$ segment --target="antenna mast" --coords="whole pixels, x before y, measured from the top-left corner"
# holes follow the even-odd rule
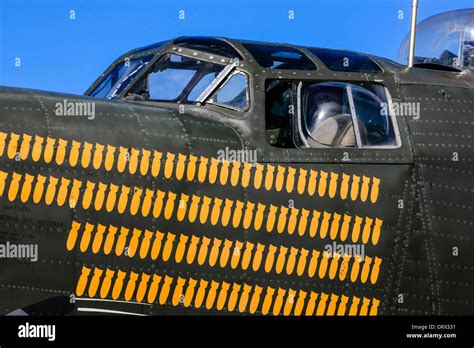
[[[418,4],[418,0],[412,0],[412,5],[411,22],[410,39],[410,43],[408,61],[408,66],[409,68],[413,67],[414,60],[415,46],[416,27],[417,17]]]

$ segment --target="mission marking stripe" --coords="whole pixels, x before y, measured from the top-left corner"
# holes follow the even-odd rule
[[[95,183],[87,180],[85,190],[82,196],[82,208],[88,210],[93,203],[95,211],[101,211],[104,207],[104,201],[106,212],[112,212],[116,207],[118,214],[124,214],[131,194],[129,213],[133,216],[137,215],[141,207],[142,217],[147,217],[151,213],[154,218],[159,218],[164,210],[163,215],[166,220],[170,220],[175,210],[177,222],[182,222],[187,215],[189,223],[193,223],[197,220],[202,224],[206,223],[209,217],[212,225],[216,226],[220,219],[222,227],[227,227],[230,222],[235,229],[242,225],[244,229],[250,228],[253,220],[253,227],[257,232],[262,228],[264,216],[267,206],[261,203],[234,201],[221,198],[192,195],[188,210],[189,195],[181,193],[179,203],[175,204],[177,194],[158,190],[136,188],[132,191],[130,187],[124,185],[118,186],[113,184]],[[0,197],[3,195],[7,180],[10,179],[8,190],[8,200],[14,201],[19,193],[23,204],[29,200],[33,188],[33,202],[38,205],[43,199],[46,205],[50,205],[56,200],[58,206],[63,206],[69,193],[69,207],[74,208],[80,199],[80,189],[83,185],[83,181],[72,179],[72,187],[69,192],[71,180],[63,177],[58,179],[50,175],[44,197],[46,177],[40,174],[36,176],[28,174],[23,175],[15,172],[8,178],[8,173],[0,171]],[[317,235],[323,240],[328,236],[333,240],[338,238],[342,241],[347,240],[352,220],[351,240],[355,243],[360,239],[366,245],[370,239],[373,245],[377,245],[379,241],[381,228],[383,220],[376,218],[365,217],[365,222],[362,227],[363,218],[358,216],[353,219],[351,215],[326,212],[321,212],[313,210],[308,232],[311,238]],[[278,207],[270,204],[265,226],[267,232],[272,232],[276,228],[278,233],[286,232],[291,235],[298,229],[298,235],[302,236],[307,232],[310,211],[306,209],[290,208],[283,206]],[[120,187],[120,194],[117,203],[117,194]],[[145,190],[145,196],[142,202],[142,195]],[[209,206],[213,200],[212,210]],[[34,189],[32,183],[36,179]],[[23,179],[22,187],[20,192],[20,185]]]
[[[67,157],[67,163],[72,167],[81,166],[85,169],[91,167],[98,170],[103,166],[106,171],[111,171],[115,167],[118,173],[124,173],[127,168],[131,175],[139,174],[143,176],[150,174],[154,177],[159,176],[162,160],[164,160],[163,178],[169,179],[174,175],[177,180],[194,180],[197,172],[197,180],[201,183],[208,182],[212,184],[219,182],[222,186],[229,184],[234,187],[240,184],[244,188],[248,188],[253,177],[253,187],[258,190],[263,187],[268,191],[273,189],[278,192],[282,191],[284,186],[286,192],[291,193],[295,191],[299,194],[306,194],[312,197],[317,190],[319,197],[327,196],[333,199],[338,191],[341,199],[346,200],[349,196],[353,202],[359,199],[364,203],[369,199],[371,203],[376,203],[379,193],[380,178],[332,172],[319,171],[280,165],[245,162],[222,160],[212,157],[178,154],[167,152],[165,156],[160,151],[133,148],[119,147],[114,146],[75,141],[46,137],[46,143],[44,137],[37,135],[21,134],[0,132],[0,157],[4,154],[6,147],[8,159],[26,160],[30,157],[36,163],[42,158],[47,165],[54,160],[58,165],[64,164]]]
[[[229,266],[234,270],[240,265],[243,271],[247,271],[252,261],[252,270],[256,272],[260,269],[265,255],[264,271],[269,274],[274,267],[276,274],[281,274],[284,268],[288,275],[294,274],[296,265],[296,274],[301,277],[305,272],[307,266],[307,275],[311,278],[315,277],[316,271],[320,279],[327,277],[331,280],[335,279],[337,274],[340,281],[345,281],[347,273],[351,282],[357,282],[366,283],[370,275],[370,283],[375,284],[378,278],[382,259],[378,257],[342,255],[338,253],[331,254],[326,251],[311,250],[311,255],[308,263],[309,249],[280,246],[278,256],[276,256],[277,246],[257,243],[256,248],[254,243],[246,241],[244,246],[244,242],[225,239],[223,245],[221,239],[215,238],[191,236],[191,240],[186,234],[180,234],[178,244],[174,249],[174,243],[177,238],[176,234],[145,230],[142,238],[142,231],[134,228],[130,237],[130,229],[121,227],[117,237],[118,228],[111,225],[107,227],[100,224],[96,226],[86,222],[79,243],[80,252],[86,253],[92,240],[91,251],[96,254],[101,250],[103,243],[103,253],[109,256],[115,244],[115,256],[122,256],[127,245],[127,256],[132,258],[137,255],[142,259],[146,259],[149,253],[152,260],[157,260],[160,253],[162,261],[168,262],[173,254],[175,262],[179,264],[185,259],[188,264],[196,263],[201,266],[207,261],[212,268],[218,264],[222,268]],[[67,250],[72,251],[78,242],[81,225],[78,221],[73,221],[66,243]]]
[[[352,296],[350,306],[348,305],[349,297],[342,295],[319,293],[311,291],[308,299],[308,291],[267,287],[263,297],[263,286],[213,281],[199,279],[164,276],[153,274],[117,271],[109,269],[91,268],[83,266],[76,288],[76,296],[83,296],[87,289],[87,295],[92,298],[98,295],[102,298],[110,297],[115,300],[123,297],[127,301],[131,301],[135,298],[137,302],[142,302],[145,298],[148,303],[154,304],[157,298],[160,305],[170,304],[176,306],[200,308],[204,306],[208,310],[216,309],[220,311],[226,307],[227,311],[253,314],[258,311],[262,314],[285,315],[327,316],[338,315],[377,315],[378,308],[380,301],[375,298],[371,299]],[[125,277],[127,279],[126,284],[124,292]],[[137,282],[140,277],[140,281],[137,288]],[[92,279],[88,280],[92,273]],[[171,293],[171,302],[169,299]]]

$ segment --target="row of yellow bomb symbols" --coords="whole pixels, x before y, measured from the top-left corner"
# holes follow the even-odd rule
[[[91,299],[98,295],[104,299],[110,297],[114,300],[119,300],[123,293],[123,300],[128,301],[136,300],[139,304],[145,300],[152,305],[156,300],[161,306],[169,303],[173,306],[181,306],[199,309],[204,306],[208,310],[226,310],[230,312],[271,314],[276,315],[357,315],[376,315],[380,301],[376,299],[363,298],[361,303],[360,298],[352,295],[350,307],[348,296],[300,290],[266,287],[266,293],[263,297],[263,286],[255,285],[210,281],[203,279],[183,278],[179,277],[175,279],[169,276],[141,274],[133,272],[127,273],[120,270],[116,271],[109,269],[94,268],[90,282],[91,268],[83,266],[81,274],[76,287],[76,296],[82,296],[86,293]],[[124,281],[128,274],[128,281]]]
[[[244,229],[249,229],[253,223],[254,230],[259,231],[262,227],[267,205],[259,203],[237,201],[232,200],[193,195],[189,204],[190,196],[182,192],[175,210],[177,194],[170,192],[156,191],[148,189],[142,201],[143,190],[139,187],[133,190],[132,197],[129,205],[130,188],[123,185],[117,202],[118,185],[98,183],[97,188],[94,182],[87,181],[86,186],[82,199],[82,206],[85,210],[89,209],[94,201],[94,208],[98,211],[102,210],[105,200],[107,212],[112,212],[116,208],[119,214],[124,214],[128,204],[132,216],[136,215],[141,208],[142,217],[147,217],[151,212],[154,218],[159,218],[164,210],[164,218],[169,221],[176,209],[176,217],[179,222],[183,221],[187,213],[190,224],[197,220],[199,212],[199,222],[204,225],[209,218],[212,225],[217,225],[220,220],[222,226],[226,227],[232,220],[232,227],[237,228],[242,224]],[[298,233],[301,237],[306,233],[310,211],[306,209],[290,208],[283,206],[278,207],[270,204],[265,226],[268,233],[272,232],[276,225],[278,233],[286,232],[291,235],[298,229]],[[340,241],[345,241],[348,236],[352,219],[351,215],[325,212],[322,214],[314,209],[309,227],[309,236],[316,237],[319,226],[319,237],[323,240],[328,234],[333,241],[339,236]],[[34,187],[33,183],[35,176],[28,174],[23,175],[13,172],[8,191],[8,199],[14,202],[20,190],[20,184],[23,178],[20,198],[23,203],[27,202],[33,190],[33,202],[37,204],[41,202],[45,189],[46,177],[38,173]],[[59,207],[65,204],[68,194],[70,207],[75,207],[79,199],[82,182],[74,179],[70,194],[68,190],[70,179],[61,178],[61,186],[57,189],[59,179],[51,176],[44,197],[44,202],[48,205],[52,204],[57,194],[56,202]],[[352,225],[351,239],[355,243],[361,238],[362,243],[366,244],[370,241],[375,245],[379,242],[382,219],[366,217],[362,229],[363,217],[356,216]],[[8,173],[0,171],[0,196],[2,196],[6,183]],[[106,191],[109,186],[109,190],[106,196]]]
[[[218,264],[222,268],[229,266],[234,270],[240,265],[243,271],[247,270],[252,262],[252,270],[258,272],[265,258],[264,269],[267,274],[274,270],[279,275],[285,270],[288,275],[294,274],[295,269],[298,276],[302,276],[306,272],[309,277],[314,277],[317,270],[319,278],[327,277],[332,280],[338,275],[339,280],[344,281],[349,272],[352,283],[358,280],[365,284],[370,275],[370,283],[375,284],[378,278],[382,259],[378,257],[342,255],[338,253],[331,254],[326,251],[311,250],[311,257],[308,249],[283,246],[266,245],[259,243],[225,240],[214,238],[180,235],[176,246],[176,235],[172,233],[154,232],[147,230],[142,234],[142,230],[134,228],[131,234],[129,229],[122,227],[117,237],[117,227],[110,225],[104,243],[104,235],[106,231],[106,226],[100,224],[96,226],[86,222],[80,241],[79,248],[82,253],[87,252],[92,241],[91,251],[98,254],[103,244],[103,253],[109,256],[115,243],[115,255],[121,256],[127,246],[127,256],[135,257],[137,253],[141,259],[145,259],[149,253],[152,260],[157,260],[160,253],[162,261],[168,262],[173,254],[175,262],[179,264],[185,259],[188,264],[196,263],[200,266],[204,265],[207,261],[210,267],[214,267]],[[67,250],[72,251],[76,245],[81,224],[74,220],[66,242]],[[279,248],[278,256],[275,255]]]
[[[313,196],[317,190],[319,196],[324,197],[327,193],[330,198],[334,198],[339,185],[340,198],[344,200],[349,196],[354,201],[358,199],[364,202],[368,199],[370,191],[370,202],[376,203],[379,192],[380,178],[363,176],[355,175],[341,174],[334,172],[328,173],[324,171],[309,170],[302,168],[296,168],[289,166],[265,164],[244,162],[233,162],[200,156],[199,161],[197,156],[171,153],[167,152],[163,174],[166,179],[170,179],[174,172],[177,180],[182,180],[186,174],[187,181],[194,181],[197,171],[197,180],[202,183],[208,179],[208,183],[215,184],[218,180],[221,185],[227,185],[228,180],[233,187],[238,185],[240,176],[241,186],[245,188],[249,186],[251,177],[253,176],[253,186],[256,190],[263,187],[268,191],[274,189],[279,192],[284,189],[289,193],[294,192],[295,184],[298,193]],[[109,145],[93,144],[86,142],[82,143],[72,140],[68,161],[69,166],[75,167],[79,162],[83,168],[88,168],[91,163],[94,169],[98,170],[102,165],[104,149],[106,150],[104,168],[108,171],[112,170],[115,161],[116,147]],[[152,176],[157,177],[160,171],[162,158],[162,152],[153,150],[153,159],[150,164],[152,151],[143,149],[128,148],[120,146],[117,158],[117,171],[122,174],[128,165],[129,173],[133,175],[139,170],[140,174],[144,176],[148,174],[149,169]],[[39,161],[43,151],[44,163],[52,162],[56,150],[55,162],[60,165],[64,163],[66,155],[68,141],[63,139],[57,140],[48,136],[44,145],[44,137],[36,135],[31,153],[31,157],[34,162]],[[19,145],[20,134],[10,133],[10,138],[7,151],[8,158],[13,159],[17,157],[25,161],[28,157],[32,135],[23,134],[21,145]],[[3,153],[6,143],[7,133],[0,132],[0,157]],[[253,175],[250,173],[255,166]]]

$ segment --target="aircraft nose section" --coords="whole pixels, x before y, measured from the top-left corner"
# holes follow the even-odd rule
[[[195,110],[183,113],[176,109],[141,105],[129,102],[105,100],[73,95],[14,88],[0,87],[0,114],[3,125],[0,131],[6,134],[12,133],[19,136],[19,141],[30,137],[35,141],[37,136],[45,145],[49,143],[55,149],[61,142],[66,144],[66,148],[75,148],[79,151],[93,152],[102,149],[114,149],[118,152],[138,153],[142,156],[147,156],[155,150],[174,155],[174,160],[178,160],[179,154],[190,154],[210,156],[214,157],[227,149],[242,149],[242,142],[237,132],[230,126],[211,118]]]

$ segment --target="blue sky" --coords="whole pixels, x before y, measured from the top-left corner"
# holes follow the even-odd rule
[[[5,85],[82,94],[96,78],[116,57],[133,48],[184,35],[215,35],[275,42],[285,42],[323,47],[349,49],[375,54],[396,60],[400,44],[409,29],[411,0],[94,0],[0,0],[0,85]],[[420,0],[419,20],[444,11],[472,7],[472,0]],[[288,11],[294,11],[294,20],[288,20]],[[179,19],[180,10],[184,10],[185,20]],[[21,67],[15,67],[17,57],[21,59]],[[75,20],[70,19],[70,11],[75,11]],[[403,11],[403,19],[399,19],[399,11]]]

